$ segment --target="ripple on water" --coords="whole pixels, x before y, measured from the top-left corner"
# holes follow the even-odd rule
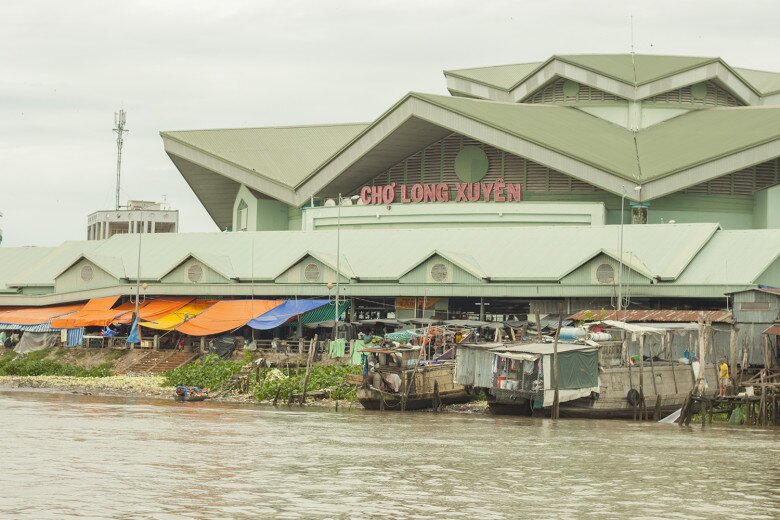
[[[193,406],[171,403],[71,395],[13,393],[1,393],[0,450],[0,515],[4,518],[262,518],[615,518],[770,518],[778,506],[766,461],[777,455],[777,432],[721,428],[691,429],[627,422],[550,421],[508,417],[419,414],[340,413],[200,404]]]

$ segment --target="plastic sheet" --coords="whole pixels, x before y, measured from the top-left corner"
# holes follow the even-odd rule
[[[233,330],[246,325],[249,321],[282,304],[281,300],[228,300],[218,302],[192,319],[176,327],[178,331],[191,336],[207,336]]]

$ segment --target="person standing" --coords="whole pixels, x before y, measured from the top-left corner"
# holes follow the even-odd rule
[[[719,365],[720,391],[719,396],[724,397],[726,394],[727,387],[730,385],[729,372],[729,368],[725,358],[721,358]]]

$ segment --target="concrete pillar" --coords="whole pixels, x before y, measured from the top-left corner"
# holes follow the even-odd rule
[[[479,317],[480,315],[480,321],[484,321],[485,317],[485,311],[484,298],[480,296],[480,312]]]
[[[159,349],[159,335],[155,334],[153,337],[153,350],[158,351]]]
[[[156,221],[154,220],[152,220],[151,225],[151,233],[155,233],[156,231]]]

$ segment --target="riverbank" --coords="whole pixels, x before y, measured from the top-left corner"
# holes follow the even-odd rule
[[[42,375],[38,376],[0,376],[0,391],[49,390],[53,392],[100,396],[144,398],[171,400],[174,395],[174,387],[165,385],[165,377],[160,375],[119,375],[103,377],[82,377]],[[304,407],[327,409],[337,411],[363,409],[359,402],[329,399],[308,399]],[[258,400],[251,394],[230,393],[209,399],[210,402],[253,404],[261,406],[273,406],[273,400]],[[444,407],[443,412],[479,414],[487,413],[487,404],[483,401],[474,402]],[[287,406],[287,401],[279,400],[277,406]],[[291,406],[299,407],[297,402]]]

